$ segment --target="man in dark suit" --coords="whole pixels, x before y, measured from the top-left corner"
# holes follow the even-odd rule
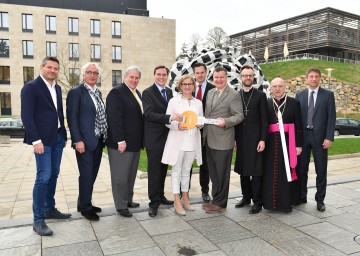
[[[97,221],[100,219],[96,212],[101,212],[101,208],[92,205],[92,198],[93,186],[95,182],[99,169],[101,161],[104,142],[107,136],[107,128],[105,108],[102,98],[102,94],[96,86],[96,82],[101,74],[101,69],[97,63],[86,63],[81,70],[81,77],[83,82],[69,91],[67,99],[67,118],[72,140],[72,146],[75,150],[79,172],[79,192],[77,208],[86,219],[93,221]]]
[[[144,122],[144,144],[146,149],[148,161],[148,193],[150,201],[149,206],[149,216],[154,217],[157,215],[159,205],[162,203],[168,205],[172,205],[173,201],[166,199],[164,195],[164,185],[167,172],[167,165],[161,163],[162,155],[169,130],[164,124],[170,124],[172,120],[176,120],[180,122],[182,119],[180,114],[169,115],[165,115],[168,103],[168,102],[173,96],[172,90],[165,86],[168,80],[169,69],[166,67],[161,65],[154,68],[154,75],[155,83],[143,91],[143,105],[145,121]]]
[[[64,214],[58,211],[55,207],[55,195],[57,180],[59,172],[63,149],[66,145],[67,136],[64,124],[64,120],[61,88],[55,81],[58,75],[59,69],[59,62],[57,58],[53,57],[46,57],[40,66],[41,73],[39,77],[29,83],[25,84],[21,92],[21,116],[25,129],[24,143],[28,144],[33,146],[36,160],[36,178],[33,190],[33,207],[34,219],[33,230],[38,234],[42,236],[52,235],[53,231],[46,225],[44,219],[64,219],[69,218],[72,214]]]
[[[297,94],[295,98],[299,100],[301,106],[302,120],[304,129],[303,136],[303,142],[302,153],[300,156],[300,199],[299,203],[307,203],[307,185],[309,165],[311,152],[312,152],[315,164],[316,180],[316,185],[317,191],[315,195],[315,199],[317,203],[317,209],[321,212],[325,211],[325,206],[324,201],[326,192],[327,178],[328,147],[331,147],[334,138],[334,134],[336,115],[335,101],[333,92],[323,89],[319,86],[321,79],[321,73],[319,69],[314,68],[310,68],[307,72],[306,76],[308,85],[308,88]]]
[[[193,68],[194,68],[194,75],[196,82],[196,90],[194,96],[198,99],[202,101],[203,105],[203,110],[205,114],[206,99],[209,90],[214,88],[214,85],[206,81],[207,75],[207,66],[203,63],[196,63]],[[203,137],[202,139],[202,155],[203,163],[204,164],[200,165],[199,180],[201,188],[202,196],[203,201],[206,203],[210,202],[211,199],[209,195],[209,182],[210,180],[209,175],[209,171],[206,158],[206,147],[203,142]],[[201,129],[201,138],[203,133],[203,129]]]
[[[204,203],[203,208],[207,213],[224,212],[226,209],[228,200],[230,176],[232,155],[235,139],[235,131],[234,127],[243,120],[243,109],[242,100],[239,93],[227,84],[227,72],[224,67],[220,66],[215,68],[213,75],[213,81],[216,88],[210,90],[207,96],[205,113],[205,117],[211,119],[217,119],[218,123],[214,125],[210,124],[205,125],[203,135],[206,146],[206,150],[209,173],[212,184],[212,203]]]
[[[133,217],[128,208],[132,208],[139,207],[139,203],[133,202],[133,191],[140,155],[140,151],[143,146],[143,110],[140,92],[136,89],[141,77],[141,72],[139,68],[135,66],[131,66],[126,69],[124,77],[124,82],[111,90],[107,97],[106,104],[106,109],[108,124],[108,138],[106,142],[108,149],[110,168],[111,174],[112,190],[115,206],[120,215],[126,217]]]
[[[235,167],[234,171],[240,174],[240,183],[243,197],[235,207],[236,209],[251,203],[251,198],[254,203],[249,212],[251,214],[259,213],[262,209],[262,186],[263,164],[264,151],[268,125],[268,106],[265,93],[252,87],[254,79],[254,71],[252,66],[244,65],[240,70],[243,88],[239,91],[243,101],[244,119],[240,124],[235,127],[235,135],[237,147]]]

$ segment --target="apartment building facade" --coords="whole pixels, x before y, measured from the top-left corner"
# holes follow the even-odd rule
[[[125,1],[105,0],[91,0],[83,1],[79,0],[47,1],[9,1],[0,0],[0,115],[20,115],[20,92],[25,83],[37,77],[42,59],[46,56],[56,56],[60,61],[60,70],[58,82],[62,87],[64,100],[67,91],[78,83],[81,66],[87,62],[97,62],[103,69],[103,73],[97,82],[105,98],[114,85],[121,83],[125,69],[132,64],[141,67],[142,75],[139,86],[140,92],[153,83],[153,68],[157,65],[162,64],[170,67],[175,61],[175,20],[148,17],[149,13],[146,9],[146,0]]]

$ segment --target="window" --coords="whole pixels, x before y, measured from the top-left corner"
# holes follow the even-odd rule
[[[69,43],[69,60],[79,60],[79,44],[77,43]]]
[[[100,61],[101,59],[101,46],[96,44],[91,44],[91,61]]]
[[[46,42],[46,56],[51,57],[56,57],[56,46],[57,48],[56,42]]]
[[[33,19],[32,14],[22,14],[22,31],[25,32],[33,32]]]
[[[97,20],[91,19],[91,36],[101,37],[100,36],[100,20]]]
[[[9,57],[9,40],[7,39],[0,39],[0,57]]]
[[[112,46],[112,62],[118,62],[120,63],[122,59],[121,54],[122,56],[121,46]]]
[[[8,66],[0,66],[0,84],[10,84],[10,67]]]
[[[80,69],[76,68],[69,68],[69,83],[72,87],[73,84],[74,86],[78,84],[79,84],[80,80]]]
[[[10,115],[12,114],[11,107],[11,93],[7,92],[3,93],[0,93],[1,112],[2,115]]]
[[[112,21],[112,37],[115,38],[121,38],[121,22],[117,21]]]
[[[23,67],[23,76],[24,84],[28,83],[29,81],[34,80],[34,68],[32,67]]]
[[[121,84],[122,80],[122,71],[120,70],[112,70],[112,86],[114,87],[120,84]]]
[[[54,16],[46,16],[46,33],[55,34],[56,32],[56,17]]]
[[[69,35],[78,35],[79,33],[79,22],[78,18],[71,18],[71,17],[67,20],[69,20]]]
[[[8,13],[6,12],[0,12],[0,30],[4,30],[8,31],[9,29]]]
[[[33,58],[34,54],[33,41],[28,40],[24,40],[22,41],[23,43],[23,58]]]

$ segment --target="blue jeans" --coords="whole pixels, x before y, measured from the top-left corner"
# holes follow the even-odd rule
[[[36,163],[37,167],[36,178],[33,190],[33,204],[34,222],[39,222],[44,220],[45,213],[54,209],[55,209],[55,199],[54,197],[56,189],[57,180],[60,169],[60,165],[65,141],[63,136],[59,132],[57,142],[51,146],[44,146],[44,154],[35,154]]]

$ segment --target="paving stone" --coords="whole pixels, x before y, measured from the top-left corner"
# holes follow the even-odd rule
[[[224,216],[217,216],[217,217],[195,220],[187,222],[212,242],[216,244],[224,243],[246,238],[252,237],[255,235],[240,226],[236,223]]]
[[[92,225],[104,255],[108,255],[113,254],[139,250],[141,249],[155,247],[156,245],[149,235],[136,220],[135,218],[125,218],[118,215],[104,217],[98,222],[93,222]]]
[[[160,209],[159,207],[158,212],[158,213],[156,217],[150,217],[147,210],[143,212],[135,213],[132,215],[139,221],[154,219],[160,218],[173,216],[176,215],[174,212],[169,209]]]
[[[166,234],[155,236],[153,238],[154,240],[166,255],[170,256],[174,255],[195,255],[208,252],[213,252],[219,249],[214,245],[200,233],[197,231],[192,229],[184,231]]]
[[[360,201],[355,205],[354,205],[343,207],[340,209],[342,210],[349,213],[353,214],[357,216],[360,216]]]
[[[272,218],[265,218],[267,219],[262,219],[247,221],[243,221],[239,222],[240,225],[256,235],[262,239],[272,244],[276,242],[280,242],[289,240],[305,236],[305,234],[290,226],[276,219]]]
[[[312,224],[324,222],[323,220],[303,212],[296,209],[292,209],[294,210],[290,213],[274,211],[264,211],[265,214],[270,217],[275,218],[286,224],[287,224],[293,227],[297,227]]]
[[[140,250],[128,252],[123,253],[119,254],[115,254],[117,255],[126,256],[165,256],[165,255],[160,248],[156,247],[152,247],[154,248],[148,248]]]
[[[0,249],[6,249],[18,247],[36,245],[41,243],[41,237],[36,234],[32,229],[32,226],[27,226],[25,227],[21,227],[5,229],[0,230]]]
[[[192,204],[192,209],[193,207],[194,211],[186,211],[186,215],[184,216],[179,216],[183,219],[187,221],[198,219],[207,218],[209,217],[220,216],[222,215],[222,213],[218,213],[210,214],[206,213],[202,208],[202,203],[200,204]],[[170,208],[173,212],[173,214],[177,214],[174,212],[174,208]]]
[[[155,219],[141,221],[139,222],[142,227],[152,236],[169,233],[178,232],[186,230],[192,229],[192,227],[178,216],[170,216],[172,217],[167,217]]]
[[[340,251],[333,248],[333,247],[326,244],[318,240],[317,240],[310,236],[299,238],[279,243],[274,244],[278,249],[282,251],[288,255],[295,255],[304,256],[302,255],[311,256],[330,256],[347,255]]]
[[[18,255],[27,256],[41,256],[41,245],[40,243],[36,245],[25,246],[19,247],[15,247],[8,249],[0,250],[0,256],[20,256]]]
[[[219,244],[217,245],[228,255],[235,255],[240,256],[245,255],[243,256],[252,255],[258,255],[275,256],[285,255],[285,254],[277,249],[266,242],[257,237],[253,237],[255,238],[250,238],[231,242],[227,243]]]
[[[343,229],[336,226],[330,223],[322,223],[301,227],[299,227],[299,230],[331,246],[336,249],[341,251],[347,254],[358,252],[360,252],[360,245],[354,241],[355,234]]]
[[[347,214],[343,214],[335,216],[329,217],[330,218],[325,218],[326,221],[344,229],[356,234],[360,235],[360,217],[350,213],[345,213]]]
[[[227,256],[223,251],[219,250],[217,251],[209,252],[198,254],[196,255],[199,256]]]
[[[74,244],[59,246],[47,248],[44,249],[43,252],[42,256],[55,256],[59,255],[74,256],[103,256],[103,254],[100,247],[98,242],[96,241],[92,241],[90,242],[76,243]]]
[[[350,188],[348,187],[343,184],[338,184],[340,185],[332,186],[328,186],[327,188],[326,201],[329,193],[339,194],[345,197],[347,197],[351,199],[360,199],[360,190],[358,191],[357,192],[354,188]],[[357,184],[359,187],[356,188],[360,188],[360,184]]]
[[[91,225],[90,222],[84,219],[75,220],[52,222],[47,222],[48,227],[54,231],[53,235],[48,237],[43,237],[42,244],[43,249],[46,248],[58,246],[62,245],[66,245],[96,240],[96,238]]]
[[[302,204],[295,207],[294,208],[304,212],[318,218],[324,218],[341,214],[346,213],[340,208],[335,208],[329,205],[328,206],[325,199],[325,202],[326,208],[325,212],[319,212],[317,209],[317,207],[316,202],[308,199],[308,203],[306,204]]]
[[[235,204],[228,205],[227,210],[227,211],[223,213],[223,215],[236,222],[251,220],[261,219],[263,218],[267,218],[268,216],[264,214],[264,210],[257,214],[249,214],[250,206],[246,206],[241,208],[235,208]]]

